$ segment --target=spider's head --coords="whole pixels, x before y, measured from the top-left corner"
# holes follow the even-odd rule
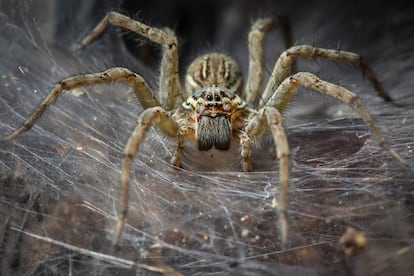
[[[219,53],[209,53],[197,57],[189,66],[185,78],[185,82],[186,90],[192,94],[193,94],[203,88],[213,86],[224,87],[236,94],[240,94],[242,88],[243,80],[242,74],[239,66],[234,59],[227,55]]]
[[[203,87],[195,93],[183,103],[183,109],[194,111],[195,133],[199,150],[209,150],[214,146],[216,149],[223,150],[229,149],[233,132],[232,123],[236,114],[247,105],[238,96],[228,89],[224,87],[215,86]]]

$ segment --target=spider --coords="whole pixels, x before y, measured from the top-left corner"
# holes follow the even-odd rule
[[[293,46],[284,51],[277,60],[266,86],[264,88],[264,52],[263,41],[269,29],[284,25],[282,20],[269,18],[258,19],[252,26],[248,36],[249,56],[249,73],[245,87],[239,65],[228,55],[216,52],[211,52],[197,57],[189,66],[185,76],[185,89],[181,89],[178,66],[178,41],[173,31],[167,28],[161,29],[149,26],[117,12],[110,12],[104,18],[81,42],[81,47],[88,45],[94,40],[110,25],[121,27],[136,33],[154,43],[162,46],[162,57],[159,80],[159,98],[141,76],[125,68],[112,68],[102,72],[71,77],[59,82],[25,122],[22,126],[3,139],[10,140],[31,128],[47,108],[65,91],[86,86],[124,81],[133,89],[137,98],[144,109],[137,119],[138,122],[125,147],[122,162],[119,214],[114,232],[113,245],[119,244],[127,214],[129,182],[132,162],[146,133],[154,123],[167,135],[176,138],[177,147],[171,161],[173,165],[179,167],[185,140],[192,140],[196,142],[200,151],[206,151],[214,148],[225,151],[230,148],[230,143],[239,142],[242,161],[242,169],[247,172],[252,171],[251,158],[251,148],[252,142],[270,132],[273,138],[279,163],[279,179],[280,185],[279,200],[274,195],[272,206],[278,209],[278,218],[280,241],[283,248],[287,248],[288,238],[288,229],[287,214],[290,153],[288,142],[282,122],[282,115],[298,88],[302,86],[336,98],[346,104],[351,105],[363,120],[381,147],[402,164],[408,164],[385,141],[358,96],[343,87],[320,79],[314,74],[307,72],[291,73],[293,63],[297,57],[310,59],[317,58],[343,62],[359,67],[385,101],[392,101],[372,71],[358,54],[344,51],[319,48],[305,45]]]

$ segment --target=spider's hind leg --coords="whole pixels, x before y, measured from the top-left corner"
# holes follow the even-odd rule
[[[272,29],[279,27],[281,27],[286,48],[292,47],[292,38],[289,23],[287,17],[278,17],[276,18],[263,18],[255,21],[252,26],[248,36],[249,58],[249,72],[245,88],[244,95],[246,102],[254,106],[256,106],[260,98],[262,91],[264,75],[265,58],[263,42],[264,44],[265,35]]]

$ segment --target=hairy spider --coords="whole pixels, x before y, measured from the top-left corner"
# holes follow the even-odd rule
[[[84,86],[125,81],[134,91],[144,110],[138,117],[138,123],[125,146],[122,164],[120,208],[113,243],[119,243],[127,213],[129,181],[132,162],[145,135],[154,122],[167,135],[177,138],[177,148],[171,162],[175,166],[180,166],[181,157],[186,139],[195,140],[199,150],[204,151],[212,149],[227,150],[234,140],[241,144],[242,170],[251,172],[251,145],[253,140],[261,137],[270,131],[275,143],[279,166],[280,190],[278,204],[278,215],[280,239],[283,249],[287,246],[288,237],[287,212],[290,151],[282,122],[282,114],[300,85],[331,96],[353,107],[364,121],[381,147],[402,164],[407,165],[405,161],[387,144],[357,95],[342,87],[322,80],[312,73],[300,72],[291,75],[292,64],[297,57],[308,58],[319,58],[347,63],[359,67],[384,100],[392,101],[372,71],[357,54],[344,51],[318,48],[304,45],[291,47],[282,53],[276,63],[267,84],[263,90],[264,68],[264,57],[263,40],[267,32],[273,27],[285,24],[280,20],[267,18],[258,20],[253,24],[248,37],[249,55],[249,74],[245,87],[240,69],[236,61],[227,55],[213,52],[198,57],[189,65],[185,78],[185,90],[180,87],[178,64],[178,42],[173,30],[154,28],[115,12],[110,12],[81,42],[81,46],[86,46],[99,36],[110,24],[130,30],[161,46],[163,50],[159,81],[159,99],[141,76],[124,68],[112,68],[103,72],[72,77],[58,83],[22,126],[3,139],[9,140],[31,128],[42,114],[57,98],[62,92]]]

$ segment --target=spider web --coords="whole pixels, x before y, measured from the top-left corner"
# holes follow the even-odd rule
[[[277,228],[277,214],[270,206],[272,193],[278,193],[278,164],[274,157],[273,144],[269,136],[256,143],[253,155],[254,173],[238,172],[240,161],[237,148],[213,158],[210,152],[202,154],[188,145],[184,152],[183,169],[173,168],[169,163],[176,143],[153,128],[148,134],[134,163],[130,185],[129,211],[121,248],[116,250],[110,245],[117,216],[122,151],[141,109],[127,85],[114,84],[93,87],[65,93],[46,112],[33,128],[13,141],[0,143],[0,179],[1,183],[0,214],[2,243],[0,248],[1,274],[55,275],[64,274],[128,275],[137,273],[151,275],[157,269],[168,275],[190,274],[279,275],[368,275],[403,274],[412,267],[413,251],[413,173],[403,169],[375,144],[363,123],[350,108],[319,96],[303,90],[286,115],[286,127],[292,155],[289,195],[289,250],[281,251]],[[40,20],[46,11],[35,14],[30,13],[33,3],[29,1],[16,5],[3,1],[1,5],[6,14],[0,14],[0,61],[0,136],[4,136],[19,126],[57,81],[76,74],[100,71],[112,66],[124,66],[142,74],[154,85],[156,71],[146,68],[133,59],[113,32],[81,52],[72,47],[85,31],[83,25],[69,27],[62,42],[58,43],[48,36]],[[404,103],[403,108],[384,103],[372,92],[372,88],[348,68],[337,68],[327,63],[298,63],[300,70],[321,71],[323,78],[344,84],[360,95],[389,143],[406,159],[413,162],[414,99],[410,88],[413,84],[412,31],[402,28],[385,34],[372,49],[375,53],[371,63],[398,103]],[[368,248],[356,257],[346,257],[337,244],[348,225],[365,233],[368,239]],[[312,44],[312,26],[305,20],[291,21],[296,23],[300,43]],[[331,32],[344,22],[337,18],[329,27],[319,30],[321,39],[340,40]],[[386,47],[388,42],[400,37],[411,37],[393,51]],[[349,74],[351,82],[329,73],[331,68],[344,75]],[[269,69],[281,50],[269,52]],[[407,11],[395,18],[403,23],[411,12]],[[352,51],[367,53],[357,41]],[[293,18],[298,18],[305,12],[299,10]],[[320,10],[317,17],[322,18],[327,15]]]

